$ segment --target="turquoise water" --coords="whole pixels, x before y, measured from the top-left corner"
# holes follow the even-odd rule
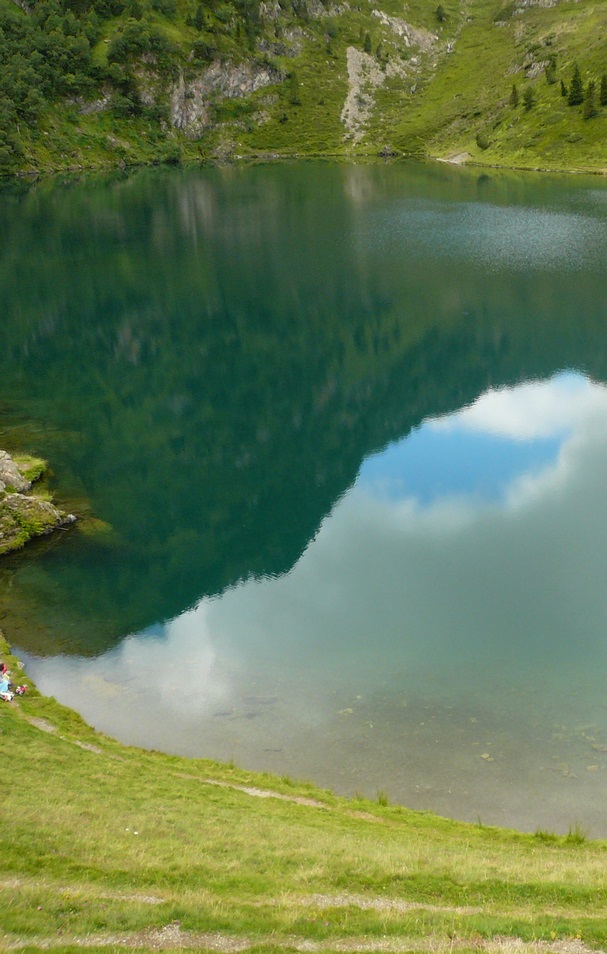
[[[0,211],[7,226],[0,254],[0,447],[26,446],[52,461],[54,492],[90,520],[5,561],[0,572],[3,627],[41,689],[80,711],[92,724],[128,742],[311,779],[347,794],[384,792],[394,801],[476,821],[566,831],[571,824],[607,837],[603,792],[607,770],[607,512],[603,498],[607,454],[606,191],[600,180],[474,172],[439,166],[342,166],[311,164],[152,172],[0,191]]]

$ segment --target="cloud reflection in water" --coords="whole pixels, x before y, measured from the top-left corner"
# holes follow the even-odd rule
[[[579,721],[607,720],[602,700],[607,674],[607,601],[603,582],[607,565],[607,510],[604,505],[604,476],[607,471],[607,388],[568,372],[550,380],[486,393],[467,409],[423,424],[420,431],[363,464],[358,482],[336,508],[293,570],[283,578],[244,583],[160,628],[162,635],[138,634],[101,658],[30,660],[30,670],[43,692],[57,694],[98,726],[126,740],[178,752],[238,759],[244,764],[266,767],[263,752],[284,751],[292,756],[334,738],[330,759],[355,765],[362,748],[341,751],[335,712],[345,699],[384,700],[404,692],[423,694],[457,706],[487,706],[510,732],[512,692],[522,685],[533,689],[533,705],[546,709],[546,726],[569,706]],[[583,698],[572,701],[567,693],[576,682],[584,686]],[[117,688],[117,694],[101,690],[104,683]]]

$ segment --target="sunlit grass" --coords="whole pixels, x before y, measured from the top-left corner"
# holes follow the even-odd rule
[[[214,932],[258,944],[294,937],[312,939],[330,947],[331,939],[397,937],[450,939],[454,931],[460,941],[510,936],[527,941],[580,936],[592,945],[607,937],[607,845],[586,840],[574,826],[569,837],[533,835],[463,824],[359,798],[350,801],[293,780],[252,773],[202,760],[189,760],[126,747],[91,730],[76,714],[31,690],[29,696],[0,708],[0,730],[4,763],[10,766],[10,780],[0,804],[0,847],[3,863],[0,885],[0,922],[7,938],[32,939],[33,951],[44,938],[128,935],[162,929],[176,921],[186,933]],[[255,790],[274,792],[283,798],[256,797]]]

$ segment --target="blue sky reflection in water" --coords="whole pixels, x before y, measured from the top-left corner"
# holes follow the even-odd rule
[[[532,829],[539,826],[564,830],[582,819],[585,829],[607,835],[602,803],[607,741],[607,597],[603,577],[607,556],[607,510],[604,505],[604,476],[607,471],[607,387],[571,372],[485,393],[459,412],[427,420],[408,437],[364,461],[354,487],[338,503],[291,572],[279,578],[243,583],[158,627],[127,638],[119,647],[95,659],[26,657],[29,670],[43,692],[57,694],[97,726],[129,742],[187,754],[234,759],[240,764],[310,778],[346,793],[386,791],[394,800],[458,817]]]

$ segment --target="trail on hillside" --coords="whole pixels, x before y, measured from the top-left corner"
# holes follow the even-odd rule
[[[324,941],[314,941],[294,936],[238,937],[217,933],[198,933],[183,931],[177,921],[158,929],[150,929],[131,934],[104,934],[85,936],[66,936],[10,942],[4,950],[45,950],[72,945],[84,948],[115,947],[146,951],[185,949],[233,954],[262,946],[277,950],[286,949],[315,954],[332,951],[345,952],[373,952],[389,954],[412,954],[416,952],[477,951],[481,954],[596,954],[597,949],[588,947],[578,939],[557,940],[549,942],[539,941],[527,943],[513,937],[499,937],[489,940],[453,936],[447,941],[445,936],[373,938],[357,937],[328,939]]]

